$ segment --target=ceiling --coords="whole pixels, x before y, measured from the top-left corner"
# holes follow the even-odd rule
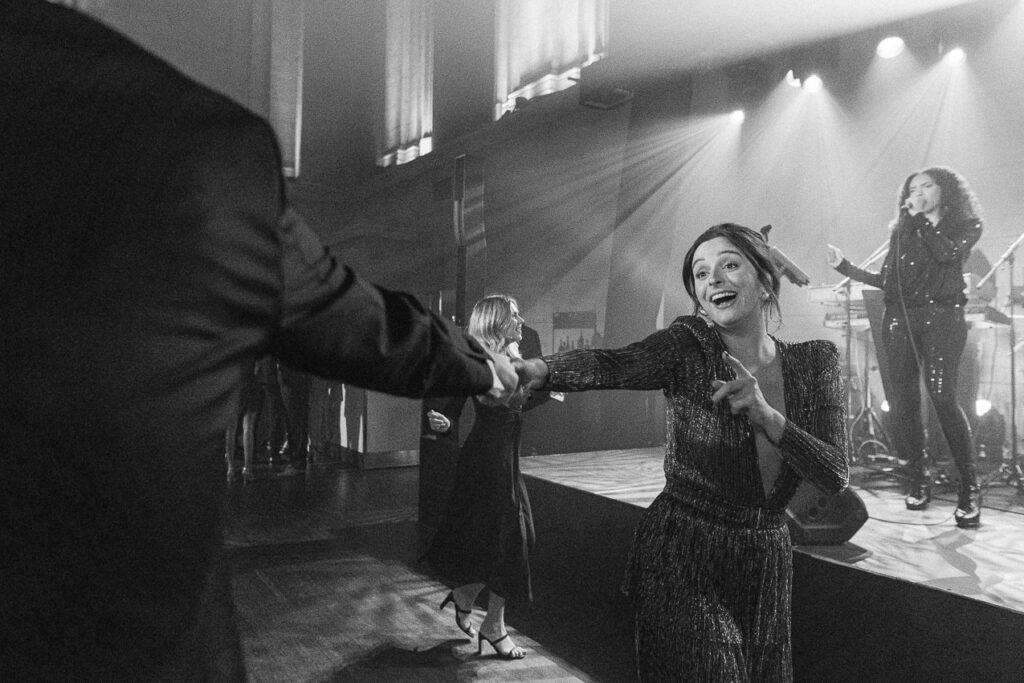
[[[716,65],[744,58],[898,22],[959,6],[973,5],[972,10],[985,11],[988,6],[1007,3],[996,0],[612,0],[610,37],[611,53],[619,68],[632,71],[683,70]]]

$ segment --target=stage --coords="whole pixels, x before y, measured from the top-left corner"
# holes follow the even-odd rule
[[[899,483],[871,471],[854,470],[851,485],[867,508],[869,518],[847,543],[831,546],[797,546],[794,555],[794,663],[799,680],[953,680],[1018,681],[1024,668],[1024,495],[992,476],[987,479],[980,529],[960,530],[953,523],[956,492],[937,490],[927,511],[906,511]],[[520,461],[533,504],[539,539],[534,562],[537,572],[563,573],[567,589],[619,602],[618,587],[633,529],[640,514],[663,488],[663,447],[536,456]]]

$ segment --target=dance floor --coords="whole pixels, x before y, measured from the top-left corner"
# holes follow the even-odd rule
[[[1024,496],[1015,489],[994,479],[986,486],[981,527],[974,530],[957,529],[952,519],[957,497],[954,491],[936,491],[932,505],[926,511],[906,511],[899,485],[864,472],[853,471],[852,485],[868,509],[869,519],[846,544],[839,546],[798,546],[795,551],[856,567],[861,570],[928,586],[1024,613]],[[639,449],[536,456],[522,459],[521,468],[525,475],[645,509],[664,486],[663,447]]]
[[[638,517],[662,487],[661,448],[528,457],[521,460],[534,509],[538,543],[532,556],[534,603],[511,602],[506,619],[514,638],[531,652],[525,660],[503,662],[492,655],[476,656],[476,646],[455,629],[450,612],[436,609],[448,588],[419,562],[424,530],[416,523],[419,467],[363,470],[316,462],[303,477],[277,477],[262,469],[255,482],[232,484],[225,502],[226,539],[250,681],[402,681],[521,680],[618,682],[634,679],[631,608],[619,590],[627,550]],[[974,681],[1018,683],[1024,664],[1019,635],[1024,632],[1024,552],[1024,497],[1005,484],[988,487],[980,530],[958,531],[951,520],[955,497],[947,491],[925,513],[906,512],[895,484],[877,476],[862,475],[856,487],[872,516],[850,541],[838,547],[799,547],[794,557],[794,661],[796,683],[905,683],[909,681]]]
[[[483,655],[477,655],[477,644],[455,628],[452,609],[437,610],[449,587],[419,560],[425,533],[417,522],[418,467],[364,470],[322,462],[310,466],[305,476],[279,477],[261,467],[255,481],[231,484],[225,503],[225,537],[249,682],[370,683],[449,683],[453,681],[547,681],[553,683],[615,683],[632,680],[632,624],[607,607],[570,601],[542,577],[535,581],[533,606],[518,600],[509,604],[505,622],[514,640],[530,652],[524,660],[502,661],[485,645]],[[479,625],[485,611],[477,604],[472,619]]]

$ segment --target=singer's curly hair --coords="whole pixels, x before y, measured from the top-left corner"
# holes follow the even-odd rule
[[[693,267],[695,251],[703,243],[718,237],[722,237],[730,241],[754,266],[759,281],[769,295],[763,306],[766,316],[770,318],[773,314],[781,320],[781,310],[779,304],[780,276],[772,261],[765,237],[753,229],[733,223],[723,223],[710,227],[698,236],[685,255],[682,270],[684,286],[694,305],[694,312],[699,313],[701,309],[696,294]]]
[[[896,215],[893,221],[893,226],[910,219],[908,215],[901,210],[909,195],[911,181],[920,174],[927,174],[940,188],[942,201],[945,211],[942,220],[949,220],[954,223],[959,223],[982,220],[981,206],[976,196],[965,178],[952,168],[944,166],[933,166],[916,171],[907,176],[901,185],[898,194]]]

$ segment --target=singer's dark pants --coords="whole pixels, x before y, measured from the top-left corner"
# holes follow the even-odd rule
[[[894,424],[894,441],[898,456],[907,459],[913,486],[923,482],[924,427],[922,422],[920,380],[923,374],[924,383],[935,408],[941,428],[964,485],[975,484],[974,453],[969,423],[957,400],[957,379],[959,363],[967,339],[967,329],[962,306],[931,305],[906,309],[906,317],[898,306],[887,307],[883,319],[882,339],[889,357]]]

